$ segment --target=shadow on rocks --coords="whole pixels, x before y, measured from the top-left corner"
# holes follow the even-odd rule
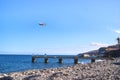
[[[13,80],[13,78],[9,76],[5,76],[5,77],[0,78],[0,80]]]
[[[114,63],[112,64],[119,65],[120,65],[119,61],[118,63]]]
[[[39,79],[35,79],[41,75],[33,75],[31,76],[26,77],[23,79],[21,80],[37,80]]]
[[[49,78],[48,80],[55,80],[53,79],[59,77],[63,76],[63,73],[62,72],[59,72],[52,74]]]

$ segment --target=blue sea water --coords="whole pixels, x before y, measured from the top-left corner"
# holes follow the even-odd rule
[[[74,65],[74,60],[72,59],[63,59],[63,63],[61,64],[58,63],[58,59],[54,58],[55,59],[49,59],[47,65],[45,62],[44,64],[44,59],[40,58],[42,59],[38,58],[35,63],[32,63],[31,60],[32,56],[30,55],[0,55],[0,73],[7,73],[21,71],[33,69],[42,69],[51,68],[64,67]],[[89,63],[90,61],[91,60],[87,60],[79,59],[79,63],[84,62],[85,63]]]

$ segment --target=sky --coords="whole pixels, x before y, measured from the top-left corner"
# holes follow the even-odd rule
[[[102,47],[110,45],[117,44],[116,38],[120,36],[120,0],[0,0],[0,50],[1,54],[4,52],[9,52],[7,53],[13,52],[17,54],[17,52],[21,54],[25,53],[34,54],[45,54],[43,53],[52,54],[60,54],[75,55],[79,53],[86,52],[92,50],[98,49]],[[40,26],[39,23],[45,23],[46,25],[44,26]]]

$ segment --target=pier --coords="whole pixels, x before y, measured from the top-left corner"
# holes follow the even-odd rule
[[[33,56],[32,57],[32,63],[34,63],[37,57],[38,58],[44,58],[44,63],[48,63],[49,58],[55,58],[56,59],[57,58],[58,59],[58,63],[62,63],[63,61],[63,59],[73,59],[74,60],[74,64],[78,64],[78,60],[81,59],[90,59],[92,64],[94,62],[95,62],[96,59],[102,59],[99,57],[100,58],[96,57],[84,57],[73,55],[35,55]]]

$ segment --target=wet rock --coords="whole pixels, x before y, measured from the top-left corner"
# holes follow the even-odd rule
[[[3,76],[5,77],[1,77],[0,80],[13,80],[13,78],[9,76]]]

